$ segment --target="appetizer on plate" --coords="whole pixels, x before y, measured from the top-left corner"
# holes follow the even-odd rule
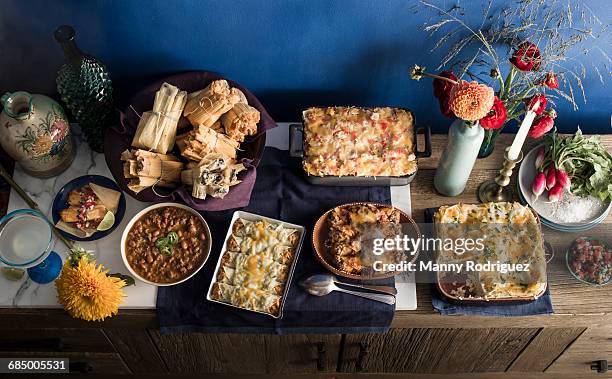
[[[463,279],[459,279],[452,273],[438,272],[438,281],[450,296],[460,299],[473,298],[488,300],[504,299],[517,300],[533,299],[542,295],[547,287],[544,242],[539,222],[531,208],[516,202],[498,202],[481,204],[461,204],[440,207],[434,216],[435,231],[438,238],[443,241],[465,241],[468,237],[474,241],[481,239],[482,245],[479,249],[475,244],[473,249],[457,249],[458,244],[445,244],[437,250],[437,263],[460,263],[475,262],[472,264],[498,263],[514,269],[470,270],[463,272]],[[528,271],[520,270],[526,265]]]
[[[284,226],[280,224],[263,219],[253,221],[238,217],[233,224],[221,257],[215,280],[211,285],[209,299],[229,304],[237,307],[269,314],[278,317],[281,311],[283,295],[286,291],[291,270],[296,257],[298,246],[301,236],[300,230]]]
[[[402,234],[402,229],[400,224],[401,212],[392,206],[383,206],[372,204],[353,204],[334,208],[329,215],[329,234],[324,246],[332,253],[332,264],[338,269],[347,273],[368,275],[373,270],[371,261],[375,259],[387,263],[398,263],[403,256],[403,252],[394,250],[387,251],[380,256],[374,257],[367,248],[370,237],[374,234],[384,238],[393,238]]]
[[[88,184],[69,192],[67,202],[68,207],[59,211],[60,220],[56,224],[57,228],[80,238],[85,238],[90,236],[97,231],[102,231],[110,229],[114,224],[115,219],[114,216],[117,211],[121,195],[119,192],[93,183]]]
[[[414,150],[414,118],[410,112],[403,109],[386,107],[374,108],[342,107],[329,107],[325,108],[310,108],[303,112],[304,128],[304,152],[303,167],[307,174],[315,176],[387,176],[396,177],[409,175],[417,171],[416,156]]]

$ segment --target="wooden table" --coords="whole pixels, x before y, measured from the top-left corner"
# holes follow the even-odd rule
[[[328,377],[344,376],[359,370],[387,378],[386,373],[413,373],[410,378],[441,378],[450,373],[462,378],[523,378],[528,377],[563,378],[612,377],[611,373],[598,374],[590,369],[591,361],[612,359],[612,286],[596,288],[580,284],[568,272],[561,260],[555,260],[548,268],[549,284],[555,310],[555,315],[522,317],[440,316],[432,310],[430,296],[430,285],[418,284],[418,309],[414,311],[398,311],[392,323],[392,330],[385,334],[329,335],[269,335],[213,334],[160,335],[155,312],[150,310],[124,310],[116,317],[100,323],[89,323],[72,319],[61,310],[39,309],[0,309],[0,356],[70,356],[72,361],[87,362],[96,372],[131,373],[199,373],[238,374],[275,374],[280,378],[287,374]],[[424,209],[458,202],[477,203],[476,190],[479,183],[496,175],[502,161],[502,147],[511,144],[513,135],[501,135],[493,155],[477,162],[464,194],[454,198],[439,196],[433,188],[433,178],[440,155],[446,143],[446,135],[433,135],[432,158],[419,160],[419,173],[411,186],[413,218],[422,223]],[[559,254],[571,241],[561,233],[545,230],[546,237]],[[64,345],[63,351],[54,351],[52,344],[61,339]],[[612,151],[612,135],[602,137],[608,149]],[[5,190],[0,195],[6,206],[7,195]],[[528,151],[535,142],[529,141],[524,151]],[[607,220],[609,229],[612,224],[612,214]]]

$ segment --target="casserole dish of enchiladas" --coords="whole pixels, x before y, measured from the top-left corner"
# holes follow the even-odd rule
[[[312,184],[327,185],[367,186],[386,185],[404,185],[410,183],[417,172],[417,157],[426,157],[431,155],[430,132],[428,128],[416,128],[414,116],[408,109],[385,107],[366,108],[356,107],[312,107],[303,111],[303,125],[290,125],[290,154],[295,157],[301,157],[304,171]],[[423,130],[425,135],[425,151],[417,151],[416,146],[418,130]],[[301,139],[297,136],[301,133]]]
[[[517,202],[500,202],[479,204],[459,204],[440,207],[434,216],[434,228],[437,238],[443,241],[470,238],[474,240],[481,239],[482,249],[465,250],[459,254],[455,248],[437,248],[437,263],[465,263],[472,262],[471,265],[477,267],[494,267],[486,270],[466,270],[459,274],[452,272],[437,272],[437,285],[440,292],[449,299],[459,301],[525,301],[534,300],[543,295],[547,287],[545,245],[538,217],[532,209]]]
[[[268,315],[277,318],[281,318],[283,308],[306,229],[300,226],[242,211],[236,211],[233,215],[228,233],[225,240],[207,296],[207,300]]]

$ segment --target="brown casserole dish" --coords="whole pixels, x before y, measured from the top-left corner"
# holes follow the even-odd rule
[[[437,271],[437,286],[442,295],[453,301],[464,302],[484,302],[528,301],[537,299],[543,295],[547,287],[545,245],[538,216],[528,207],[515,202],[500,202],[479,204],[459,204],[440,207],[434,216],[434,225],[436,237],[443,241],[470,238],[474,240],[482,238],[483,249],[474,249],[458,253],[456,248],[444,247],[437,249],[436,264],[464,264],[465,269],[460,273],[450,270],[443,272]],[[467,265],[469,260],[472,264],[497,263],[504,264],[507,270],[497,266],[489,270],[469,270]]]

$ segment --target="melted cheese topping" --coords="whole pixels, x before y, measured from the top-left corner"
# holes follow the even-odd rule
[[[503,202],[499,203],[475,204],[461,204],[440,207],[434,218],[438,238],[457,240],[468,236],[473,239],[483,238],[484,251],[475,250],[468,251],[458,256],[453,249],[441,249],[438,256],[440,262],[456,262],[471,260],[479,263],[494,262],[513,264],[529,264],[529,272],[511,271],[506,273],[496,272],[486,272],[470,273],[471,288],[476,292],[483,291],[482,296],[486,298],[515,297],[532,297],[538,295],[544,290],[546,279],[545,256],[541,231],[537,220],[530,208],[517,203]],[[470,224],[477,226],[472,229],[468,228]]]
[[[330,107],[326,108],[310,108],[304,112],[304,138],[305,142],[303,166],[308,175],[321,176],[401,176],[410,174],[416,171],[416,160],[413,143],[414,121],[411,113],[402,109],[385,107],[381,108]]]
[[[280,296],[286,287],[287,277],[295,251],[294,243],[299,232],[294,229],[286,228],[279,224],[271,223],[263,220],[253,221],[238,219],[232,227],[232,236],[227,245],[229,250],[223,253],[222,264],[217,279],[222,300],[239,307],[270,313],[275,313],[278,309]]]

